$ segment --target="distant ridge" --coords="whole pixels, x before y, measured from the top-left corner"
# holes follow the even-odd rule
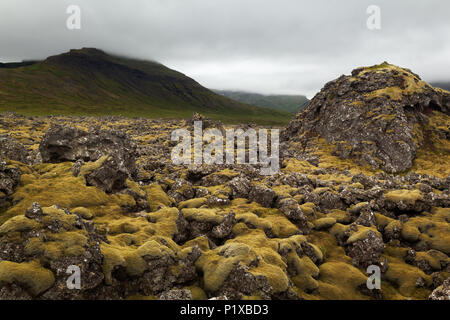
[[[0,61],[0,68],[6,68],[4,69],[11,68],[16,68],[25,66],[29,66],[39,62],[41,61],[22,61],[24,62],[19,62],[5,63],[1,63]]]
[[[290,114],[283,112],[260,108],[244,104],[219,95],[203,87],[199,83],[183,74],[156,62],[119,57],[94,48],[85,48],[49,57],[43,61],[34,61],[0,64],[0,111],[13,111],[27,115],[121,115],[133,117],[166,118],[189,118],[195,110],[213,119],[219,119],[225,122],[244,122],[248,121],[271,124],[283,124],[289,120]]]
[[[300,95],[266,95],[242,91],[214,90],[213,91],[224,96],[240,102],[256,106],[273,109],[274,110],[279,110],[295,114],[305,108],[309,101],[306,96]]]
[[[445,90],[450,91],[450,82],[434,82],[429,84],[433,85],[432,86],[440,88]]]

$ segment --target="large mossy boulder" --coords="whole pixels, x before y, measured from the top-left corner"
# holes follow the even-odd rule
[[[434,149],[434,140],[439,139],[449,140],[449,127],[439,127],[429,120],[434,116],[442,118],[450,116],[450,92],[433,87],[421,80],[419,76],[408,70],[385,63],[371,67],[354,69],[351,76],[343,76],[326,84],[322,90],[312,99],[307,108],[298,114],[281,134],[282,140],[290,145],[293,153],[298,156],[308,148],[308,143],[315,138],[324,139],[334,147],[334,154],[344,159],[350,158],[355,159],[362,165],[368,165],[373,169],[381,169],[390,173],[404,172],[411,167],[419,149],[424,148]]]
[[[116,193],[126,188],[126,182],[128,178],[132,179],[137,175],[136,162],[136,146],[126,133],[118,131],[94,130],[87,132],[74,127],[52,126],[43,138],[39,147],[43,162],[56,163],[69,161],[76,162],[73,169],[74,176],[78,176],[81,172],[85,177],[88,185],[95,186],[103,190],[108,193]]]
[[[27,163],[29,159],[28,158],[29,155],[27,150],[17,141],[9,135],[0,135],[0,158],[2,158],[17,161],[24,163]]]
[[[44,136],[39,147],[43,163],[59,163],[69,161],[73,162],[80,160],[87,162],[96,161],[105,156],[111,156],[115,158],[127,172],[131,176],[135,175],[136,171],[136,147],[134,143],[126,133],[120,131],[102,130],[92,130],[88,132],[74,127],[67,127],[56,125],[50,128]]]

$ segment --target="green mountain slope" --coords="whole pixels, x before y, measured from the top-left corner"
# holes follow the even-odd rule
[[[188,118],[196,111],[214,119],[219,119],[225,122],[241,122],[250,121],[268,124],[283,124],[289,120],[289,114],[243,104],[217,94],[203,87],[195,81],[181,73],[170,69],[156,62],[136,60],[110,55],[98,49],[84,48],[48,58],[44,61],[32,63],[4,64],[0,66],[0,111],[13,111],[28,115],[118,115],[157,118]]]
[[[265,95],[253,93],[237,91],[213,90],[215,92],[231,99],[244,103],[252,105],[271,109],[275,110],[279,110],[295,114],[304,108],[309,101],[306,96],[300,95]]]

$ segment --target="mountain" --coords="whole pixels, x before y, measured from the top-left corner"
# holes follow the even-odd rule
[[[43,61],[31,62],[0,64],[0,111],[13,111],[27,115],[122,115],[131,117],[166,118],[188,118],[196,111],[214,119],[219,119],[225,122],[244,122],[248,121],[269,124],[279,124],[286,123],[291,115],[284,112],[255,107],[231,100],[206,89],[194,80],[179,72],[172,70],[157,62],[138,60],[111,55],[95,48],[83,48],[47,58]]]
[[[309,101],[306,96],[300,95],[265,95],[253,93],[238,91],[214,90],[213,91],[231,99],[244,103],[251,105],[267,108],[275,110],[279,110],[295,114],[304,108]]]
[[[450,82],[434,82],[430,84],[434,86],[435,87],[437,87],[445,90],[450,91]]]

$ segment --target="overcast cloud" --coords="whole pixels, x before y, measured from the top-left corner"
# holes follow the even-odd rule
[[[156,60],[193,78],[208,88],[243,90],[264,93],[306,94],[310,97],[326,83],[342,74],[349,74],[355,67],[380,63],[385,61],[410,68],[428,81],[450,81],[450,1],[444,0],[345,0],[339,1],[257,0],[96,0],[0,0],[0,62],[42,58],[74,48],[95,47],[106,51],[139,58]],[[78,4],[82,11],[81,30],[67,30],[66,25],[66,7]],[[373,3],[381,8],[381,30],[368,30],[366,8]]]

